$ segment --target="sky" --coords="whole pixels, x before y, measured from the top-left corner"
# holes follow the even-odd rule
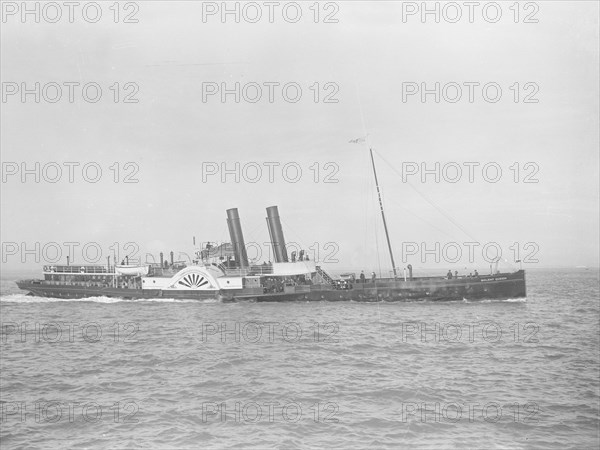
[[[94,8],[73,11],[72,24],[66,6],[57,21],[56,11],[40,2],[39,24],[33,14],[22,16],[21,2],[4,2],[1,29],[1,230],[3,270],[31,269],[65,259],[70,251],[74,263],[105,261],[108,254],[145,256],[174,251],[176,260],[195,253],[193,242],[227,242],[226,208],[239,208],[245,238],[257,263],[269,259],[265,208],[278,204],[287,241],[296,243],[329,271],[363,270],[387,274],[391,270],[368,150],[373,149],[393,251],[400,270],[409,263],[418,270],[485,270],[500,247],[502,268],[599,266],[599,95],[598,2],[520,2],[518,19],[510,2],[499,2],[502,16],[494,23],[494,10],[474,11],[471,23],[466,6],[458,2],[462,18],[452,23],[456,10],[438,2],[441,17],[409,13],[422,2],[337,2],[305,3],[279,2],[270,22],[264,2],[227,4],[241,14],[221,16],[221,2],[148,1],[120,3],[118,19],[108,3],[101,3],[102,16],[95,22]],[[39,82],[39,103],[33,94],[21,95],[24,88],[35,92]]]

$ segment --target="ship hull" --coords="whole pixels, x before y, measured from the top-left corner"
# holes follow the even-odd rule
[[[25,291],[29,291],[32,295],[43,297],[65,299],[82,299],[94,297],[99,297],[118,298],[128,300],[162,298],[191,299],[203,300],[216,297],[214,292],[198,291],[173,291],[167,292],[160,290],[138,289],[113,288],[107,287],[86,287],[66,285],[46,285],[36,280],[25,280],[17,282],[18,287]]]
[[[17,283],[20,289],[27,291],[36,296],[69,299],[82,299],[92,297],[103,297],[127,299],[141,299],[164,298],[201,300],[218,298],[227,301],[246,300],[270,302],[303,301],[415,301],[424,300],[441,301],[524,298],[526,294],[525,272],[521,270],[513,273],[502,274],[472,278],[468,277],[448,280],[439,278],[418,278],[411,280],[378,280],[374,282],[356,283],[346,289],[335,289],[329,285],[306,285],[285,287],[285,292],[263,293],[256,289],[241,289],[224,291],[133,289],[105,287],[91,287],[64,285],[49,285],[39,280],[24,280]]]
[[[452,280],[434,279],[427,278],[408,281],[372,282],[354,284],[351,289],[339,290],[312,290],[308,292],[281,293],[269,294],[256,297],[256,301],[287,301],[291,300],[300,301],[419,301],[423,300],[438,301],[499,299],[514,299],[526,297],[526,286],[524,272],[520,271],[513,273],[479,278],[468,278]]]

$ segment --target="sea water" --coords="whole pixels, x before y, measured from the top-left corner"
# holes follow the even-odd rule
[[[17,289],[14,276],[3,278],[0,307],[2,325],[0,366],[1,448],[341,448],[599,448],[600,326],[598,270],[532,270],[527,272],[527,300],[387,303],[327,302],[268,303],[168,300],[132,301],[104,298],[68,301],[27,296]]]

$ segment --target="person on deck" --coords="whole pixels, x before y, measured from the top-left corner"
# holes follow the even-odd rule
[[[365,271],[361,271],[360,277],[360,281],[361,283],[365,283],[365,279],[366,279],[364,272]]]
[[[447,274],[447,279],[452,279],[452,273],[450,269]]]
[[[371,275],[371,279],[372,283],[375,283],[376,277],[376,275],[374,271],[373,271]]]

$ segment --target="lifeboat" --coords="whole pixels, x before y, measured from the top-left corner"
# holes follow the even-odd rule
[[[116,265],[115,270],[116,274],[122,275],[137,276],[144,276],[148,275],[149,271],[149,265],[138,266],[126,265]]]

